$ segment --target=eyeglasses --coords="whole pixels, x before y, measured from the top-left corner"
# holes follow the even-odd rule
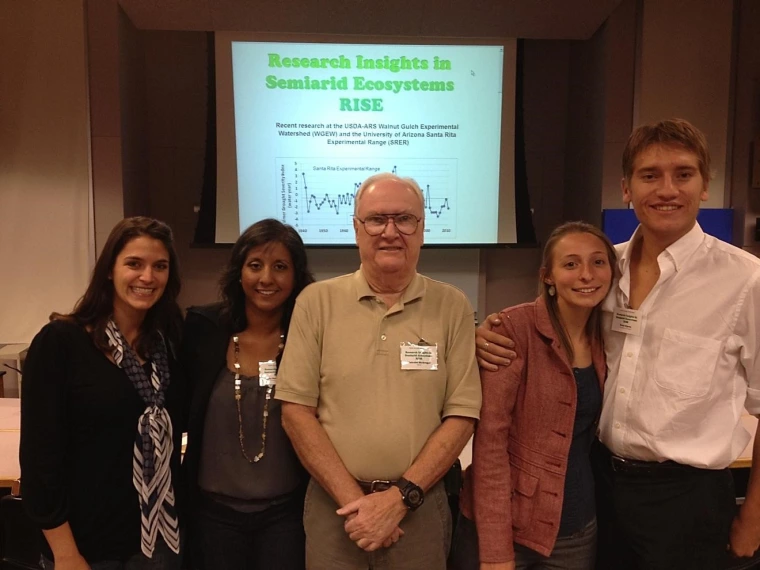
[[[377,214],[368,216],[363,220],[357,217],[354,218],[361,223],[362,223],[368,235],[375,236],[382,234],[389,222],[393,220],[396,230],[400,233],[406,235],[410,235],[414,234],[421,219],[411,214],[402,213],[404,214]]]

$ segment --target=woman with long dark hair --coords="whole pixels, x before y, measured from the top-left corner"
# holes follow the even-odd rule
[[[181,313],[176,301],[180,288],[179,268],[170,228],[157,220],[136,216],[120,221],[110,234],[97,261],[88,288],[70,314],[55,313],[33,340],[27,357],[21,395],[21,430],[20,453],[24,505],[28,514],[44,533],[43,568],[61,570],[173,570],[179,568],[178,479],[182,430],[183,380],[173,355],[181,329]]]
[[[616,265],[616,253],[608,238],[597,227],[581,222],[568,222],[555,229],[545,245],[539,276],[539,297],[534,301],[501,310],[498,332],[514,341],[517,356],[510,366],[493,371],[481,370],[483,405],[473,444],[473,464],[467,472],[461,502],[462,513],[455,536],[450,567],[456,570],[591,570],[595,564],[596,524],[593,477],[589,453],[602,400],[602,387],[606,372],[601,333],[601,304],[610,289]]]
[[[194,566],[212,570],[260,569],[299,570],[305,565],[302,513],[306,476],[281,425],[280,402],[274,399],[276,376],[296,297],[314,279],[308,268],[304,244],[295,229],[271,218],[250,226],[235,243],[220,282],[222,302],[188,309],[181,355],[192,389],[185,468],[189,487],[191,549]]]

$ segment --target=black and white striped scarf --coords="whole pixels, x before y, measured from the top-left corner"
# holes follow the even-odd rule
[[[133,455],[133,482],[139,496],[141,515],[141,550],[145,556],[152,558],[159,531],[171,550],[178,554],[180,545],[179,528],[170,468],[170,462],[173,451],[173,431],[171,419],[164,403],[170,379],[167,351],[163,338],[159,338],[150,345],[149,355],[152,371],[149,379],[131,346],[126,342],[114,321],[110,320],[105,330],[115,363],[122,368],[135,387],[146,406],[138,421],[137,432]]]

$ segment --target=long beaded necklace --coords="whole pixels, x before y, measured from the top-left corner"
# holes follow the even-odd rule
[[[263,412],[261,444],[261,451],[251,459],[248,455],[245,449],[241,399],[242,401],[239,357],[240,348],[238,335],[234,335],[232,338],[234,346],[234,366],[235,370],[234,383],[235,398],[237,409],[239,425],[239,440],[242,453],[245,458],[251,463],[257,463],[265,456],[266,434],[269,411],[269,406],[274,386],[274,382],[267,382],[267,389],[265,395],[265,402]],[[278,357],[284,348],[284,335],[281,333],[278,348]]]

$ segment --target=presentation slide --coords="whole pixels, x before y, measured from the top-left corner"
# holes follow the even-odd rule
[[[425,244],[473,245],[515,242],[514,215],[513,156],[508,156],[508,172],[503,171],[502,125],[505,60],[505,45],[411,45],[230,41],[236,173],[236,189],[219,197],[237,205],[235,223],[217,224],[217,242],[233,242],[241,230],[264,217],[275,217],[296,228],[307,245],[349,245],[355,243],[352,222],[355,192],[365,178],[383,171],[415,179],[425,195]],[[510,86],[514,83],[514,46],[510,46]],[[501,189],[506,178],[508,191]],[[222,212],[235,210],[227,205]]]

